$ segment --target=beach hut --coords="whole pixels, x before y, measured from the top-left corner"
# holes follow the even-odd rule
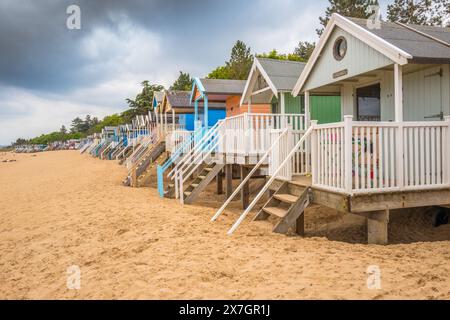
[[[305,112],[303,95],[296,97],[292,96],[292,91],[297,80],[305,67],[306,63],[302,62],[280,60],[256,57],[247,80],[240,104],[247,107],[248,113],[252,113],[254,109],[258,110],[258,103],[266,103],[271,105],[271,112],[275,114],[304,114]],[[310,114],[306,113],[306,117],[321,123],[329,123],[339,121],[341,117],[340,99],[339,95],[334,92],[321,92],[320,95],[315,95],[310,97]]]
[[[306,112],[310,109],[312,95],[325,93],[339,94],[342,102],[342,116],[339,122],[322,125],[313,120],[310,127],[297,142],[292,143],[292,135],[288,132],[280,133],[278,137],[279,145],[275,144],[269,165],[270,179],[229,231],[233,233],[264,192],[276,185],[275,193],[258,214],[255,219],[265,219],[272,214],[280,220],[273,231],[284,232],[290,227],[296,227],[299,233],[303,232],[303,212],[308,203],[317,203],[345,213],[357,214],[367,218],[368,243],[387,243],[389,212],[393,209],[433,206],[448,206],[450,202],[450,66],[450,29],[384,22],[374,27],[371,21],[349,18],[333,14],[308,62],[294,87],[293,96],[304,95]],[[304,148],[304,142],[310,145],[310,178],[296,171],[292,161],[295,154]],[[213,218],[218,217],[224,208],[220,209]]]

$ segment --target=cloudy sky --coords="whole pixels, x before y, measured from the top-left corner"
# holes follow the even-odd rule
[[[106,115],[126,109],[124,98],[135,96],[142,80],[169,86],[182,70],[194,76],[203,76],[229,58],[230,49],[236,40],[242,40],[251,47],[253,53],[267,52],[274,48],[281,52],[292,52],[299,40],[316,41],[315,29],[319,27],[318,18],[325,11],[328,0],[186,0],[182,1],[166,0],[134,0],[130,1],[112,0],[95,1],[91,0],[0,0],[0,145],[6,145],[20,137],[28,138],[57,129],[63,124],[69,127],[71,119],[88,114],[101,118]],[[81,30],[69,30],[66,26],[67,15],[66,10],[70,4],[77,4],[81,10]]]

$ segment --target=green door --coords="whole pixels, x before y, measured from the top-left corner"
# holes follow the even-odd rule
[[[311,120],[318,120],[319,124],[339,122],[341,121],[341,101],[340,96],[311,96],[310,98]],[[304,113],[304,95],[294,97],[290,94],[285,94],[285,112],[288,114],[295,114]],[[272,106],[272,113],[280,113],[280,108],[277,97],[273,97],[271,102]]]
[[[310,96],[311,120],[318,120],[319,124],[339,122],[341,121],[341,105],[340,96]]]

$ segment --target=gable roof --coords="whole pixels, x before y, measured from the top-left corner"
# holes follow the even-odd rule
[[[338,27],[354,36],[396,63],[403,65],[407,64],[409,59],[414,58],[411,54],[389,42],[381,37],[375,34],[372,29],[365,28],[351,20],[338,14],[333,13],[308,62],[298,80],[292,92],[292,96],[297,96],[305,83],[313,67],[320,56],[322,51],[327,43],[327,41],[335,27]]]
[[[368,29],[366,19],[347,18],[352,22],[364,29],[383,39],[394,46],[408,53],[412,56],[411,62],[420,61],[427,61],[432,62],[433,60],[450,62],[450,28],[445,28],[434,26],[425,26],[406,24],[388,22],[382,21],[380,29]]]
[[[302,62],[255,57],[254,62],[247,80],[241,100],[241,105],[245,103],[250,95],[250,86],[255,84],[256,79],[255,78],[258,72],[261,74],[275,96],[277,96],[279,91],[292,91],[298,79],[306,65],[306,63]]]
[[[217,79],[211,79],[203,78],[198,80],[203,84],[203,92],[207,94],[218,94],[237,95],[241,95],[244,89],[246,80],[239,80]]]
[[[167,103],[171,108],[180,109],[184,109],[189,110],[195,108],[191,103],[191,93],[188,91],[183,91],[167,90],[165,93],[162,104],[164,109],[168,108]],[[208,106],[209,109],[225,109],[226,107],[224,103],[209,103]],[[199,103],[199,108],[203,108],[203,103]],[[162,110],[165,111],[167,110]]]
[[[290,91],[293,89],[298,78],[302,72],[306,64],[307,63],[302,62],[281,60],[265,58],[255,58],[259,61],[260,65],[267,75],[270,81],[275,87],[279,91]]]
[[[359,39],[380,52],[396,63],[403,65],[410,62],[415,63],[450,63],[450,28],[445,28],[434,26],[424,26],[381,21],[381,28],[369,28],[366,19],[351,18],[347,18],[337,14],[333,14],[308,63],[303,74],[299,78],[293,91],[293,95],[297,95],[306,81],[327,40],[335,26],[337,26],[354,35]]]

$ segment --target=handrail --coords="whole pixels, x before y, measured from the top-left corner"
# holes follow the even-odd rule
[[[210,128],[204,136],[197,142],[192,150],[188,153],[184,155],[176,165],[174,169],[173,169],[169,172],[168,177],[172,177],[176,171],[180,169],[180,165],[181,166],[185,164],[190,164],[190,160],[189,162],[188,159],[191,159],[193,153],[194,154],[198,151],[205,141],[207,141],[210,137],[212,132],[217,128],[219,124],[222,120],[219,120],[214,126]]]
[[[253,208],[265,192],[273,182],[276,179],[277,175],[286,164],[290,161],[292,157],[295,153],[297,149],[301,146],[314,129],[314,125],[311,125],[302,137],[297,143],[280,165],[274,172],[269,180],[260,191],[247,208],[241,215],[227,233],[229,235],[233,234],[234,232],[239,226],[248,214]]]
[[[183,143],[181,147],[179,147],[177,151],[162,165],[158,165],[157,168],[157,174],[158,192],[161,197],[165,196],[164,195],[164,173],[171,164],[179,158],[185,149],[187,149],[187,146],[193,142],[191,141],[195,141],[196,137],[203,132],[203,128],[200,128],[196,131],[195,131],[194,135],[189,136],[189,137],[185,143]]]
[[[205,146],[205,152],[201,152],[197,153],[194,159],[187,164],[187,166],[181,168],[175,171],[175,184],[179,183],[179,187],[177,189],[179,193],[179,197],[183,204],[183,181],[191,176],[200,165],[203,161],[199,161],[196,163],[197,159],[199,160],[206,157],[212,153],[216,148],[220,142],[220,138],[219,135],[214,135],[211,139],[207,139],[205,144],[201,144]],[[210,130],[210,136],[219,131],[220,124],[218,127],[213,130]],[[182,175],[187,172],[189,173],[185,176]],[[177,171],[178,173],[178,182],[177,179]]]
[[[265,160],[271,152],[274,147],[279,141],[288,131],[287,127],[286,129],[284,129],[282,133],[272,144],[268,150],[262,157],[259,161],[247,175],[244,179],[232,194],[225,202],[221,207],[211,219],[211,221],[215,221],[222,213],[235,196],[239,193],[242,188],[248,181],[257,169],[263,164]]]

